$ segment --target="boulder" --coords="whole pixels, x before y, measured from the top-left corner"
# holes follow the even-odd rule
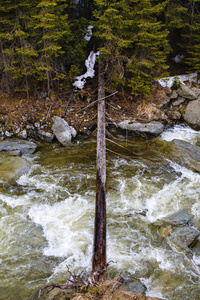
[[[200,147],[193,145],[185,141],[177,139],[174,139],[172,142],[171,152],[170,157],[173,161],[177,162],[177,163],[189,168],[195,171],[200,172]]]
[[[158,135],[159,134],[164,130],[164,126],[162,123],[154,121],[147,123],[141,123],[128,120],[126,120],[121,122],[117,125],[121,128],[126,130],[135,131],[143,132],[145,133]]]
[[[183,117],[187,124],[197,130],[200,130],[200,97],[198,100],[190,101],[187,106],[183,115]]]
[[[63,146],[67,146],[67,145],[71,144],[72,137],[75,137],[77,133],[76,131],[73,127],[69,126],[67,122],[63,119],[57,116],[55,116],[52,118],[54,123],[53,124],[52,129],[55,135],[58,140]]]
[[[186,99],[193,100],[197,99],[197,97],[193,90],[192,90],[187,86],[183,84],[180,84],[180,87],[176,90],[178,91],[176,91],[178,95]]]
[[[178,211],[163,218],[157,221],[156,220],[156,225],[161,225],[161,226],[165,225],[180,226],[185,226],[193,223],[191,214],[185,209]]]
[[[31,154],[35,152],[37,147],[38,146],[34,143],[33,142],[20,139],[7,139],[0,141],[0,151],[20,151],[21,156],[22,155],[25,154]]]
[[[194,243],[196,243],[195,242],[200,234],[200,232],[196,229],[192,227],[179,227],[175,229],[169,238],[171,241],[181,248],[185,249]]]
[[[6,183],[13,181],[15,181],[21,176],[28,173],[30,169],[31,165],[29,161],[23,158],[12,154],[13,153],[7,152],[0,152],[0,181]]]

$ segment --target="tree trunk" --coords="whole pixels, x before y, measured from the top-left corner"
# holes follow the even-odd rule
[[[98,272],[103,270],[106,265],[106,154],[105,131],[105,102],[104,79],[104,66],[100,61],[99,65],[98,82],[98,113],[97,136],[97,159],[96,166],[97,170],[96,179],[96,205],[95,218],[94,241],[92,269],[93,274],[96,270]]]

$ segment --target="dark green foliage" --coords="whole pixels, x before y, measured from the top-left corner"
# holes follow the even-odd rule
[[[0,57],[1,85],[3,89],[9,94],[15,91],[25,91],[29,97],[29,90],[42,89],[47,90],[49,96],[52,90],[62,88],[67,82],[70,69],[74,70],[75,63],[77,68],[76,73],[80,72],[79,65],[81,60],[83,63],[86,56],[85,49],[86,41],[84,40],[85,30],[88,25],[88,21],[69,20],[68,13],[67,0],[39,0],[33,1],[23,0],[19,0],[15,2],[8,0],[4,1],[0,0],[0,22],[1,26],[0,31],[0,40],[1,52]]]
[[[188,13],[187,34],[184,35],[184,38],[187,39],[188,43],[187,48],[187,58],[186,62],[188,66],[188,70],[190,71],[194,71],[198,73],[200,73],[200,13],[200,0],[196,0],[194,1],[189,1],[190,7],[189,5]]]
[[[131,88],[131,92],[136,96],[144,94],[146,97],[150,92],[152,84],[152,80],[164,75],[167,68],[166,62],[166,58],[170,48],[167,39],[168,32],[160,21],[157,20],[157,16],[164,10],[166,2],[153,6],[150,1],[126,0],[106,2],[102,0],[96,0],[95,2],[98,7],[94,14],[97,19],[95,23],[96,29],[96,34],[102,41],[100,51],[108,69],[108,84],[112,87],[116,87],[122,84]]]
[[[183,63],[189,71],[200,73],[200,0],[163,0],[159,1],[155,0],[54,0],[18,0],[14,1],[8,0],[0,0],[0,82],[2,90],[9,94],[15,91],[25,91],[29,97],[29,92],[41,89],[45,89],[50,96],[51,91],[69,88],[74,80],[74,76],[82,74],[85,70],[84,62],[90,51],[99,48],[101,53],[101,60],[105,62],[106,74],[106,88],[111,89],[128,89],[134,96],[147,95],[151,92],[152,81],[167,74],[168,66],[167,62],[174,56],[183,54],[185,58]],[[93,23],[95,35],[91,43],[84,39],[88,25]]]

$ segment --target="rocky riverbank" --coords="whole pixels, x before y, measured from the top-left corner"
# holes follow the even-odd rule
[[[97,97],[96,91],[92,92],[88,89],[77,91],[70,91],[65,95],[47,97],[46,93],[42,92],[36,97],[25,99],[19,95],[15,98],[9,98],[1,94],[0,109],[0,139],[14,137],[18,137],[24,139],[41,139],[51,143],[55,138],[52,128],[55,116],[59,117],[66,121],[68,125],[75,129],[78,135],[90,135],[96,127],[97,118],[96,103],[95,101]],[[115,93],[107,99],[106,120],[108,126],[113,126],[117,129],[123,129],[132,133],[141,132],[145,134],[158,134],[167,127],[180,123],[185,122],[195,129],[200,130],[200,89],[198,84],[189,81],[185,84],[181,84],[177,89],[164,88],[157,82],[153,92],[149,99],[134,99],[132,96],[120,93]]]

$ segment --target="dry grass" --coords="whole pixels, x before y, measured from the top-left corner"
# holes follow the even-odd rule
[[[144,104],[139,104],[137,108],[137,115],[138,115],[143,118],[148,120],[149,121],[153,120],[155,117],[155,116],[159,115],[160,111],[160,110],[152,105],[152,103],[150,103],[143,105]]]
[[[118,282],[117,277],[111,281],[106,281],[100,284],[96,287],[92,288],[89,287],[86,291],[80,294],[76,294],[74,298],[71,300],[164,300],[158,298],[150,297],[139,294],[134,293],[123,290],[121,286],[123,284]]]

